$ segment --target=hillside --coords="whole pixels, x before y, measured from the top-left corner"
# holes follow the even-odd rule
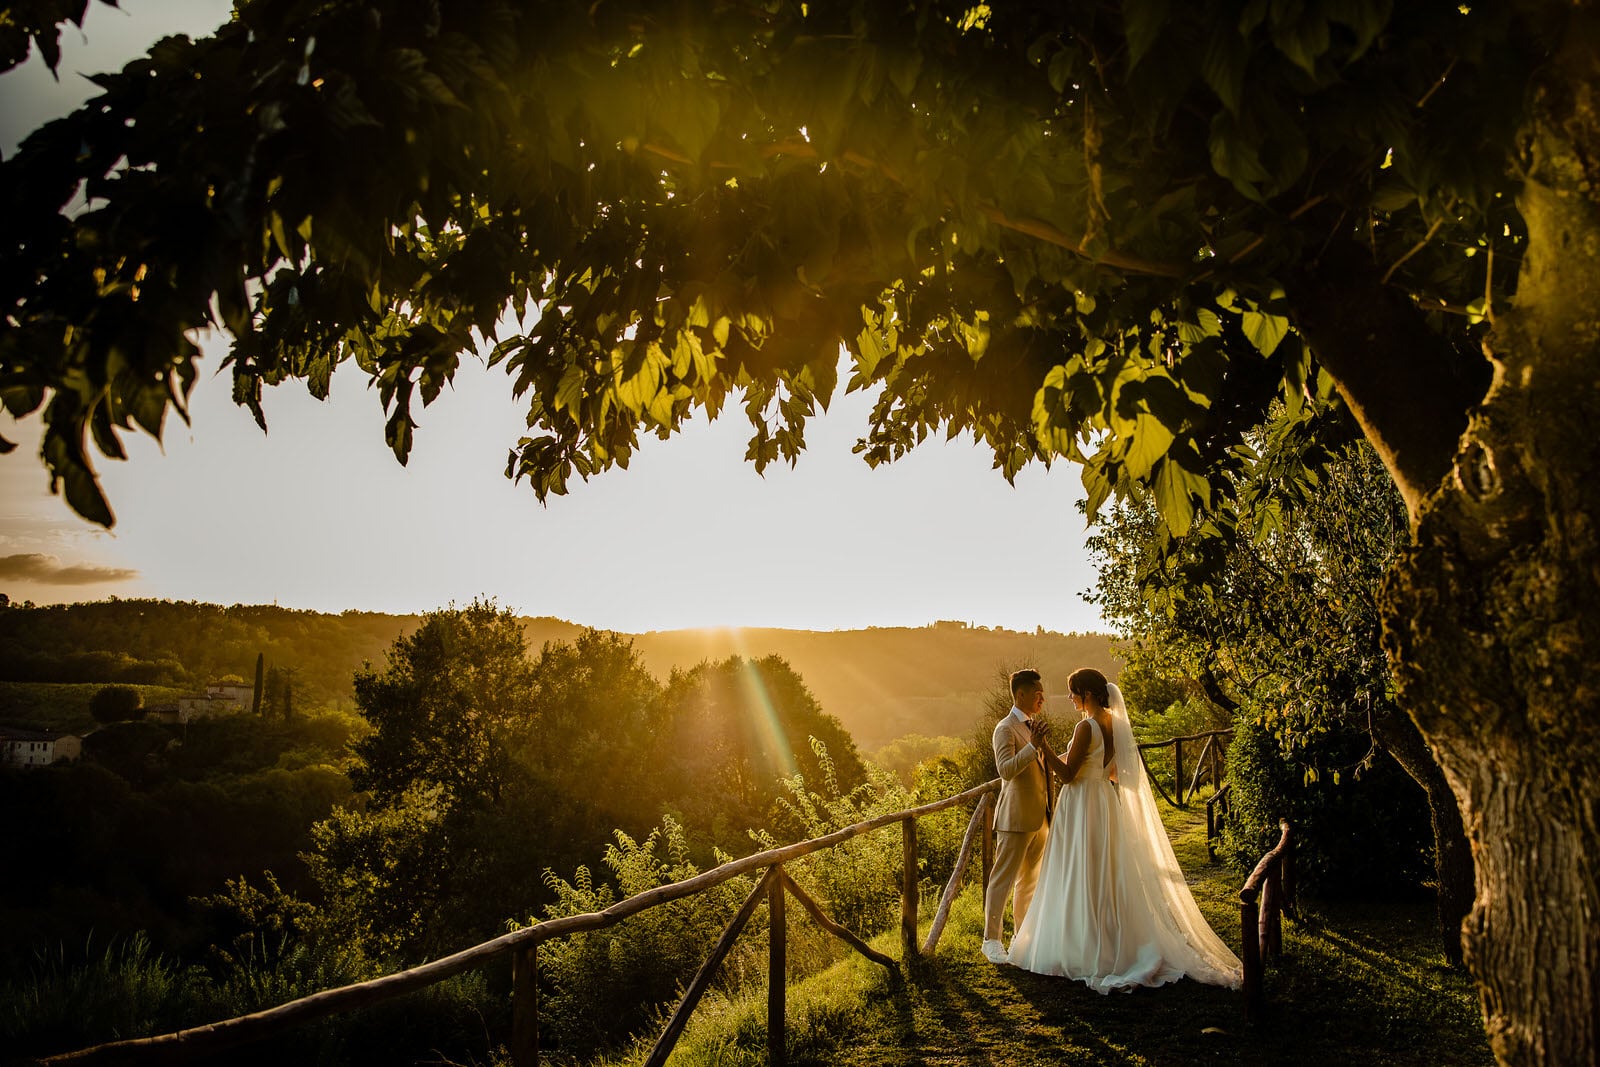
[[[293,669],[299,705],[351,705],[351,675],[364,662],[381,663],[393,639],[416,626],[417,617],[351,611],[334,615],[269,606],[231,606],[165,601],[115,600],[84,604],[0,609],[0,682],[115,683],[194,688],[227,675],[251,679],[258,652],[271,665]],[[966,736],[1005,672],[1023,664],[1043,670],[1056,707],[1065,706],[1064,681],[1075,666],[1095,666],[1115,677],[1110,637],[1094,634],[1027,633],[942,622],[928,626],[820,632],[778,629],[730,629],[655,631],[631,636],[647,667],[664,680],[673,670],[733,656],[781,656],[798,672],[826,711],[840,719],[866,752],[908,733]],[[44,717],[28,696],[35,686],[0,686],[0,716],[9,721],[58,720],[61,708]],[[584,627],[554,618],[525,618],[522,622],[534,655],[548,641],[571,641]]]
[[[1043,671],[1056,712],[1065,706],[1065,680],[1070,671],[1081,666],[1097,667],[1115,679],[1118,665],[1111,655],[1111,638],[1101,634],[1083,635],[976,628],[949,622],[916,628],[876,628],[828,632],[764,629],[649,632],[635,637],[635,643],[650,669],[664,676],[671,668],[736,655],[758,658],[773,653],[785,659],[801,676],[826,711],[840,719],[866,752],[907,734],[966,736],[983,710],[987,697],[1013,668],[1026,665]]]

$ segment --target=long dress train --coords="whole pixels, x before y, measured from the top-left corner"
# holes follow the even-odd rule
[[[1010,962],[1033,972],[1077,978],[1100,993],[1142,986],[1157,986],[1185,977],[1238,989],[1242,980],[1242,965],[1202,917],[1174,856],[1146,779],[1119,690],[1110,686],[1116,781],[1111,780],[1100,725],[1090,718],[1092,745],[1075,779],[1063,787],[1058,798],[1034,899],[1011,944]]]

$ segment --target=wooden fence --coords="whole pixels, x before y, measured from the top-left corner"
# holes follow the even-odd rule
[[[734,860],[685,880],[653,888],[600,911],[548,920],[410,969],[361,983],[323,991],[259,1012],[158,1036],[117,1041],[43,1058],[46,1065],[173,1064],[272,1037],[319,1018],[363,1008],[421,989],[508,955],[512,962],[513,1013],[510,1052],[515,1067],[535,1067],[538,1061],[538,945],[553,938],[610,927],[645,910],[702,892],[733,878],[759,871],[763,873],[693,979],[645,1062],[650,1067],[663,1065],[734,942],[763,899],[769,908],[768,1062],[776,1067],[785,1063],[786,997],[786,898],[793,898],[822,929],[837,937],[866,958],[894,972],[897,961],[871,948],[857,935],[835,922],[783,869],[785,864],[895,823],[901,826],[903,863],[901,925],[902,963],[934,953],[976,848],[981,850],[981,880],[986,888],[994,854],[993,801],[1001,783],[998,779],[929,804],[874,817],[819,837]],[[1292,841],[1287,821],[1278,845],[1261,860],[1240,892],[1246,1014],[1253,1020],[1260,1013],[1262,960],[1281,951],[1280,912],[1293,914]],[[918,946],[919,909],[917,819],[975,800],[953,873],[945,885],[926,939]],[[1209,754],[1214,783],[1220,766],[1212,742],[1230,730],[1139,746],[1141,750],[1175,743],[1178,792],[1182,796],[1182,741],[1206,741],[1195,775],[1196,784]],[[1208,802],[1208,836],[1213,826],[1212,803]],[[1212,799],[1226,796],[1226,784]]]
[[[1155,790],[1174,807],[1186,808],[1185,796],[1194,796],[1204,779],[1208,780],[1214,789],[1221,787],[1226,770],[1223,746],[1217,739],[1231,737],[1233,732],[1230,728],[1192,735],[1175,737],[1159,742],[1142,743],[1137,746],[1146,770],[1146,774]],[[1174,795],[1169,795],[1161,783],[1152,772],[1145,754],[1150,750],[1166,748],[1173,747]],[[1185,743],[1204,743],[1195,762],[1192,776],[1186,790],[1184,747]]]
[[[1281,834],[1278,844],[1259,861],[1239,893],[1241,922],[1241,949],[1247,1020],[1257,1022],[1264,1004],[1263,973],[1265,960],[1281,953],[1281,914],[1297,917],[1294,904],[1293,856],[1294,844],[1289,823],[1280,819]]]
[[[901,827],[903,858],[901,937],[903,962],[934,952],[978,841],[982,839],[982,868],[985,885],[992,860],[992,797],[1001,783],[997,780],[925,805],[874,817],[823,836],[743,857],[683,881],[660,886],[618,902],[603,911],[550,919],[411,969],[361,983],[322,991],[260,1012],[158,1036],[117,1041],[44,1058],[46,1065],[171,1064],[269,1038],[316,1019],[366,1007],[431,985],[509,955],[512,962],[513,1021],[510,1054],[516,1067],[534,1067],[538,1060],[537,989],[538,945],[553,938],[609,927],[650,908],[697,894],[741,875],[764,872],[690,984],[646,1062],[651,1065],[663,1064],[726,954],[763,898],[769,907],[768,1058],[777,1067],[784,1063],[786,982],[786,896],[793,898],[820,926],[875,963],[894,970],[897,961],[878,952],[829,917],[785,872],[782,865],[840,844],[862,834],[898,823]],[[917,944],[919,901],[917,819],[975,800],[955,869],[945,887],[925,943]]]
[[[1216,844],[1221,838],[1224,822],[1232,813],[1231,782],[1223,782],[1205,802],[1207,834],[1206,841],[1208,860],[1214,862],[1216,858]]]

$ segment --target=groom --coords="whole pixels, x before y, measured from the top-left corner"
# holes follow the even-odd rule
[[[991,962],[1004,963],[1008,957],[1001,941],[1006,898],[1013,894],[1013,931],[1020,928],[1034,893],[1048,831],[1050,799],[1049,774],[1035,743],[1043,731],[1044,687],[1038,671],[1026,668],[1012,674],[1010,681],[1014,707],[995,727],[992,738],[994,761],[1002,783],[995,815],[995,858],[985,893],[985,928],[982,952]]]

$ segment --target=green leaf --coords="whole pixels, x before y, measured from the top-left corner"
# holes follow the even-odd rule
[[[1128,440],[1128,447],[1123,459],[1128,477],[1140,481],[1145,480],[1156,463],[1165,457],[1175,435],[1161,420],[1151,414],[1141,413],[1134,419],[1134,429]]]
[[[921,52],[913,48],[905,48],[894,51],[889,64],[889,78],[901,95],[909,98],[915,88],[922,67],[923,59]]]
[[[1154,483],[1154,495],[1157,508],[1166,526],[1174,536],[1182,537],[1188,534],[1195,516],[1195,497],[1205,500],[1209,497],[1209,482],[1202,476],[1188,470],[1169,456],[1161,462]]]
[[[114,517],[93,473],[76,445],[55,431],[55,426],[47,428],[42,450],[46,464],[50,471],[52,492],[63,491],[69,506],[84,518],[109,528],[114,522]]]
[[[1380,182],[1374,190],[1372,197],[1372,206],[1381,212],[1390,213],[1402,210],[1418,200],[1417,191],[1397,175]]]
[[[1047,73],[1048,80],[1051,87],[1057,94],[1063,94],[1072,78],[1074,54],[1070,49],[1063,48],[1057,51],[1051,58]]]
[[[699,91],[688,90],[665,104],[659,116],[671,136],[690,158],[699,160],[716,131],[721,115],[721,108],[714,94],[703,89]]]
[[[1081,478],[1087,492],[1086,513],[1092,520],[1097,514],[1100,508],[1110,496],[1113,488],[1111,481],[1107,479],[1101,469],[1091,462],[1086,462],[1082,468]]]
[[[1322,6],[1327,18],[1350,29],[1356,37],[1356,46],[1346,62],[1353,61],[1365,53],[1387,25],[1392,15],[1392,0],[1323,0]]]
[[[1242,326],[1247,338],[1264,357],[1270,357],[1288,333],[1289,323],[1286,317],[1253,310],[1245,312],[1242,317]]]
[[[1330,35],[1327,19],[1317,10],[1303,10],[1299,19],[1278,23],[1275,18],[1272,32],[1273,42],[1282,53],[1308,74],[1315,75],[1317,60],[1329,49]]]
[[[1133,68],[1155,43],[1170,15],[1170,0],[1124,0],[1123,10],[1129,53],[1129,70]]]
[[[582,401],[585,376],[578,366],[569,364],[563,373],[552,400],[552,408],[557,411],[568,411],[577,412]]]
[[[1219,111],[1213,117],[1210,130],[1209,149],[1211,165],[1216,173],[1228,179],[1241,194],[1252,200],[1259,201],[1263,198],[1255,184],[1269,180],[1270,175],[1261,162],[1258,136],[1254,130],[1247,130],[1229,111]]]
[[[1201,61],[1201,76],[1229,111],[1238,112],[1243,91],[1249,51],[1246,39],[1236,28],[1223,22],[1219,22],[1213,25],[1210,37]]]
[[[20,419],[38,409],[45,399],[45,390],[41,385],[11,385],[0,388],[0,404],[14,418]]]

